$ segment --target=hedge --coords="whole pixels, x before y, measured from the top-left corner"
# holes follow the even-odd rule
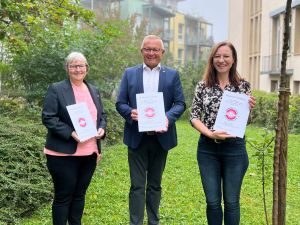
[[[252,122],[256,125],[264,127],[270,129],[275,129],[276,125],[277,112],[278,104],[278,94],[272,93],[267,93],[259,91],[254,91],[253,94],[256,98],[256,105],[252,112]],[[289,131],[291,133],[300,133],[300,97],[292,95],[289,101],[289,119],[288,117]]]
[[[25,215],[31,212],[43,203],[48,202],[51,198],[51,193],[52,187],[45,163],[45,159],[43,155],[42,147],[44,143],[45,129],[39,121],[39,112],[33,107],[26,105],[26,101],[21,98],[11,99],[3,97],[0,101],[0,158],[0,212],[0,223],[14,224],[17,218]]]
[[[43,153],[43,149],[46,133],[46,129],[41,123],[41,108],[37,106],[29,104],[24,98],[12,98],[2,97],[0,100],[0,189],[0,224],[13,224],[17,223],[18,218],[28,215],[43,204],[51,202],[52,196],[52,187],[51,178],[46,167],[46,161]],[[111,145],[120,141],[123,129],[123,122],[115,109],[114,101],[104,99],[103,103],[108,116],[107,138],[102,145],[105,151],[105,145]]]

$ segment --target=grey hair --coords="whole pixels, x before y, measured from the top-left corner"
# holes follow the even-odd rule
[[[146,40],[152,39],[159,40],[161,43],[162,50],[165,50],[164,47],[163,41],[162,40],[159,36],[155,35],[151,35],[153,34],[145,36],[143,40],[141,46],[141,50],[144,46],[144,44]]]
[[[68,69],[68,67],[71,62],[75,60],[80,60],[84,61],[85,65],[86,63],[87,69],[89,65],[88,65],[86,57],[81,53],[79,52],[71,52],[65,59],[65,67],[67,71]]]

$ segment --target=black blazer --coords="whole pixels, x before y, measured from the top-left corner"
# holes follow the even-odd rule
[[[45,147],[51,150],[63,153],[71,154],[75,153],[78,143],[72,138],[71,133],[75,130],[72,124],[71,119],[65,106],[71,105],[76,103],[74,93],[71,84],[70,80],[67,79],[50,85],[44,100],[44,104],[42,112],[42,121],[48,130],[48,132]],[[106,128],[106,115],[104,111],[99,92],[98,88],[84,81],[88,88],[92,98],[97,110],[97,128]],[[97,143],[99,152],[101,152],[100,140],[98,138]]]

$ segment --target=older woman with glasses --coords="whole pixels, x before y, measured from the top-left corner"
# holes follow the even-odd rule
[[[68,222],[69,225],[80,225],[83,212],[86,192],[89,185],[97,163],[101,158],[100,139],[105,138],[106,119],[98,88],[85,81],[89,66],[84,55],[78,52],[72,52],[66,57],[65,66],[68,75],[68,79],[55,83],[51,84],[46,95],[42,112],[42,120],[48,131],[44,152],[47,159],[47,166],[52,178],[54,185],[54,200],[52,206],[52,216],[54,225],[64,225]],[[97,135],[81,143],[75,130],[68,112],[66,106],[75,104],[78,103],[85,103],[91,116],[97,131]]]

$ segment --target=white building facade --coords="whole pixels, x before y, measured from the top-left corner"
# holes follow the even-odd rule
[[[279,85],[281,60],[283,41],[284,21],[284,17],[286,2],[285,0],[229,0],[229,39],[237,48],[239,59],[238,69],[245,78],[250,81],[254,89],[258,89],[268,92],[277,92]],[[293,0],[292,7],[291,19],[289,23],[290,35],[288,56],[286,70],[290,77],[290,82],[291,94],[300,95],[300,0]]]

